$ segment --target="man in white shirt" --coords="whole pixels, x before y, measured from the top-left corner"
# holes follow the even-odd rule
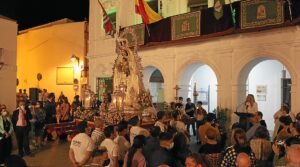
[[[141,123],[138,117],[139,116],[136,116],[132,118],[131,117],[130,121],[129,121],[132,126],[130,130],[130,141],[131,145],[133,144],[133,140],[135,136],[140,135],[144,135],[145,137],[149,137],[150,135],[149,131],[141,127],[140,128]]]
[[[87,122],[86,121],[82,121],[78,126],[78,128],[79,134],[78,134],[72,139],[69,152],[69,157],[74,167],[82,166],[87,163],[91,156],[92,152],[94,148],[94,143],[90,137],[89,136],[91,129],[87,126]]]
[[[127,152],[131,146],[127,139],[125,137],[128,133],[129,132],[128,123],[127,121],[122,121],[118,124],[117,133],[118,131],[118,135],[114,140],[114,142],[118,145],[119,149],[119,154],[118,158],[119,166],[122,166],[123,164],[124,159]]]
[[[110,161],[109,167],[118,167],[118,162],[119,150],[118,145],[112,140],[114,140],[116,136],[116,132],[114,126],[110,125],[111,126],[107,126],[104,130],[104,134],[106,138],[101,144],[100,146],[106,148],[108,152],[108,154]]]
[[[157,120],[154,126],[156,126],[160,127],[161,132],[167,132],[167,127],[164,123],[165,117],[166,119],[165,112],[163,111],[159,111],[157,114]]]

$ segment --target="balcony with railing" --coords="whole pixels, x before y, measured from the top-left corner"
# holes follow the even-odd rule
[[[155,23],[146,25],[142,24],[135,25],[128,27],[123,27],[121,31],[126,28],[131,28],[135,30],[138,38],[138,43],[144,47],[164,44],[174,44],[189,41],[199,41],[214,37],[240,33],[258,31],[281,27],[298,25],[300,22],[300,0],[277,0],[269,1],[265,0],[253,1],[240,1],[229,4],[215,4],[213,7],[207,8],[207,0],[188,0],[188,6],[191,10],[191,12],[165,18]],[[129,35],[128,38],[129,43],[131,42],[131,38]]]

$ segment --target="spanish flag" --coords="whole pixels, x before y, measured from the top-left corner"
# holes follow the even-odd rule
[[[135,5],[136,13],[140,14],[142,18],[144,24],[150,24],[158,21],[162,19],[162,17],[152,9],[151,8],[147,3],[147,2],[144,1],[146,0],[135,0]]]

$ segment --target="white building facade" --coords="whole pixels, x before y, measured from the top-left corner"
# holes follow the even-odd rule
[[[182,89],[179,95],[186,97],[188,93],[188,89],[191,90],[193,86],[190,82],[193,72],[202,65],[208,65],[214,72],[217,79],[216,92],[217,90],[217,106],[230,108],[233,112],[245,99],[247,88],[247,80],[250,73],[254,66],[265,60],[276,60],[282,63],[289,73],[292,81],[291,90],[291,111],[295,113],[300,112],[300,81],[300,25],[287,27],[257,32],[236,34],[214,38],[204,41],[197,41],[174,44],[150,46],[139,49],[138,53],[142,60],[143,68],[154,67],[162,73],[164,80],[164,101],[169,102],[174,101],[175,93],[174,86],[179,85]],[[90,1],[89,38],[89,49],[88,53],[89,63],[89,83],[93,91],[96,91],[96,77],[110,77],[112,74],[112,67],[116,57],[115,48],[115,40],[105,35],[102,25],[102,14],[99,14],[101,10],[96,1]],[[134,1],[130,0],[123,0],[116,6],[117,14],[117,26],[127,26],[139,23],[139,15],[135,14],[134,7]],[[162,11],[164,17],[182,13],[188,12],[188,9],[184,7],[182,0],[166,0],[164,6],[173,5],[172,10],[167,7]],[[149,74],[144,74],[144,76],[149,76]]]
[[[16,82],[17,76],[16,56],[17,52],[17,25],[16,21],[10,19],[0,15],[0,65],[1,63],[0,70],[0,104],[4,104],[6,105],[9,112],[11,112],[15,110],[16,106],[16,86],[17,80]]]

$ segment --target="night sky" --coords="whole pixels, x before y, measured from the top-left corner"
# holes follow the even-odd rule
[[[0,0],[0,14],[10,18],[16,20],[19,26],[19,30],[22,30],[36,26],[54,21],[64,18],[68,18],[75,21],[79,21],[88,20],[89,8],[89,0]]]

